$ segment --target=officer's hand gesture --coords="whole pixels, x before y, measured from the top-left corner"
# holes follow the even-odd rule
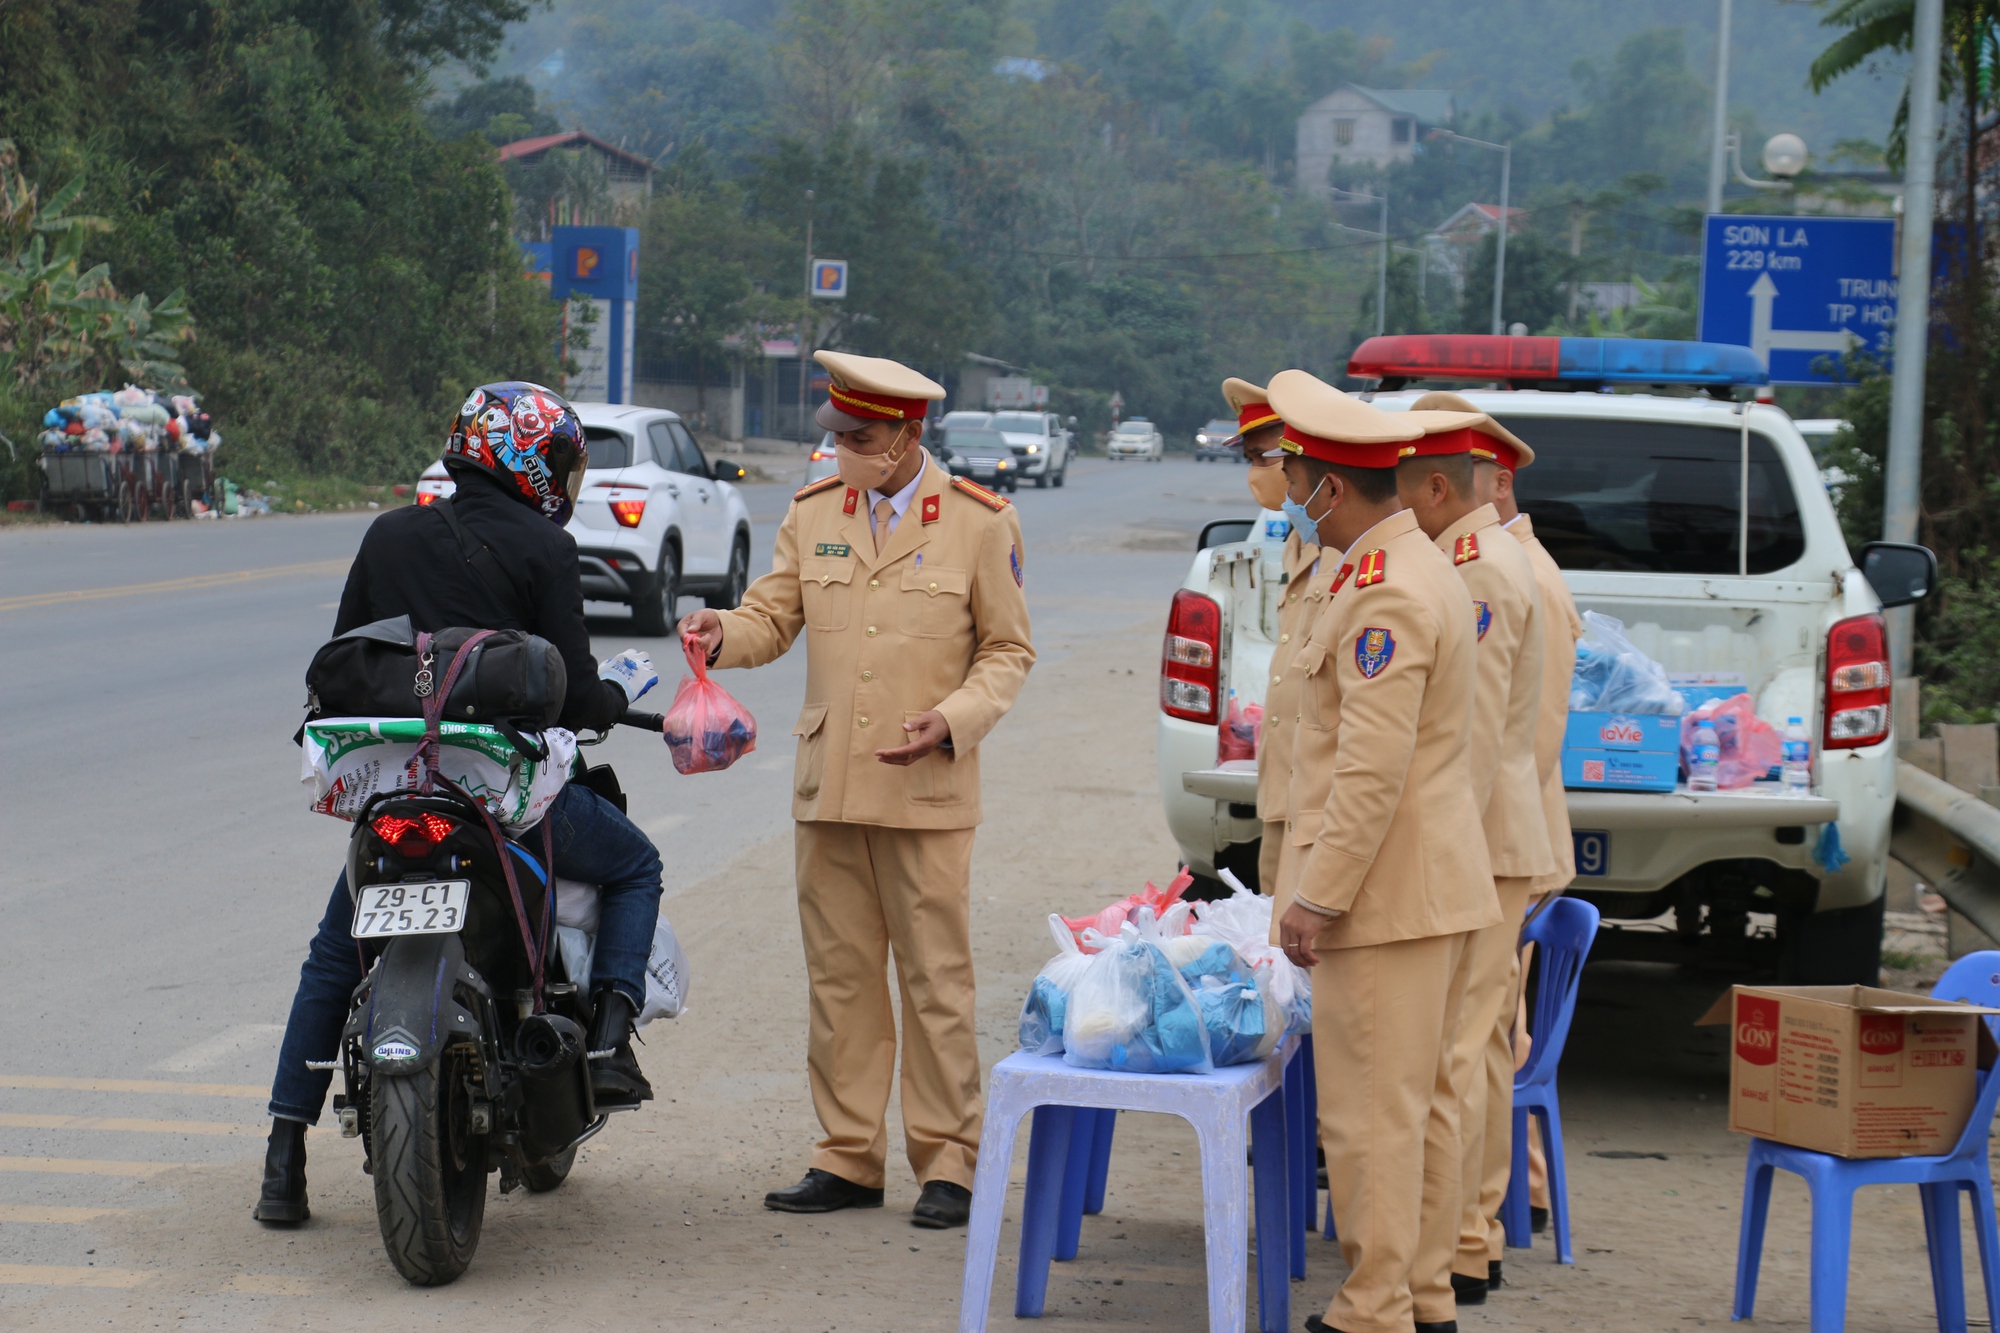
[[[876,750],[876,758],[882,762],[902,766],[906,766],[930,753],[950,739],[949,724],[941,713],[931,709],[903,724],[903,730],[910,735],[910,742],[898,748]]]
[[[683,618],[678,624],[678,632],[683,638],[694,637],[700,644],[706,661],[712,663],[720,649],[723,638],[723,627],[718,615],[713,609],[703,608]]]

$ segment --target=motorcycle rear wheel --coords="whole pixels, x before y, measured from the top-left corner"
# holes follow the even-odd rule
[[[400,1274],[416,1285],[433,1286],[452,1282],[468,1268],[480,1238],[486,1194],[486,1139],[470,1135],[463,1081],[456,1074],[457,1060],[446,1051],[426,1070],[406,1076],[378,1076],[372,1080],[371,1129],[374,1186],[379,1223],[387,1256]]]
[[[573,1145],[562,1153],[544,1162],[528,1165],[523,1168],[521,1174],[522,1183],[531,1191],[536,1193],[552,1191],[562,1185],[573,1167],[578,1148]]]

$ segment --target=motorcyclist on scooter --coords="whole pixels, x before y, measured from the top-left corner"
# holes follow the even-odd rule
[[[583,427],[567,402],[546,387],[507,381],[474,389],[451,428],[443,459],[458,488],[448,504],[392,510],[375,520],[363,538],[339,605],[334,636],[375,621],[407,615],[416,630],[431,633],[453,626],[523,630],[548,640],[563,656],[569,686],[559,725],[572,730],[608,730],[655,677],[643,654],[624,654],[600,666],[591,656],[575,542],[564,529],[588,459]],[[631,1050],[632,1020],[644,1002],[646,967],[656,924],[663,863],[651,842],[616,806],[574,782],[564,788],[548,812],[557,874],[600,888],[599,927],[593,959],[591,1050],[616,1052],[589,1064],[598,1107],[634,1105],[654,1095]],[[361,955],[350,934],[354,905],[343,870],[308,952],[282,1044],[268,1112],[274,1117],[256,1219],[288,1225],[308,1218],[304,1140],[307,1126],[317,1123],[332,1073],[307,1064],[335,1060],[352,993],[362,980]],[[540,827],[517,836],[524,846],[536,846]],[[461,543],[454,520],[470,539]]]

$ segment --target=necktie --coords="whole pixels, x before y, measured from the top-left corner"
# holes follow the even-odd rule
[[[878,555],[889,539],[891,521],[894,511],[893,503],[887,499],[881,499],[875,505],[873,511],[874,522],[873,529],[875,551]]]

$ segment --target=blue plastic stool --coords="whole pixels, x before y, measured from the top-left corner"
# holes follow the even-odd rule
[[[1529,1211],[1528,1126],[1531,1113],[1540,1119],[1549,1179],[1551,1220],[1558,1263],[1574,1264],[1569,1223],[1561,1116],[1554,1082],[1576,1005],[1581,971],[1599,926],[1599,911],[1587,902],[1562,896],[1547,905],[1524,928],[1522,942],[1536,944],[1540,975],[1528,1016],[1533,1039],[1529,1060],[1516,1074],[1513,1093],[1511,1174],[1500,1217],[1508,1247],[1532,1248]]]
[[[1970,1193],[1989,1321],[2000,1328],[2000,1296],[1996,1296],[1996,1276],[2000,1276],[2000,1232],[1996,1232],[1995,1198],[1988,1160],[1988,1141],[2000,1085],[1999,1071],[1977,1071],[1978,1093],[1966,1126],[1951,1153],[1940,1156],[1853,1160],[1753,1137],[1747,1163],[1733,1320],[1752,1318],[1773,1172],[1779,1168],[1801,1175],[1808,1185],[1812,1204],[1811,1277],[1811,1327],[1814,1333],[1840,1333],[1844,1329],[1854,1190],[1867,1184],[1914,1184],[1920,1187],[1938,1327],[1948,1333],[1965,1333],[1967,1326],[1959,1229],[1961,1192]],[[1951,966],[1931,991],[1934,998],[2000,1007],[2000,952],[1982,951],[1966,955]],[[1988,1025],[2000,1036],[2000,1024],[1989,1018]]]
[[[968,1233],[959,1325],[961,1333],[981,1333],[985,1328],[1016,1134],[1021,1120],[1032,1112],[1015,1307],[1017,1318],[1043,1314],[1051,1261],[1063,1246],[1073,1258],[1081,1215],[1092,1204],[1102,1207],[1101,1179],[1091,1165],[1108,1154],[1117,1109],[1179,1114],[1195,1126],[1200,1144],[1210,1333],[1244,1333],[1248,1270],[1250,1182],[1245,1149],[1255,1145],[1258,1323],[1261,1333],[1287,1333],[1292,1201],[1284,1070],[1296,1047],[1290,1039],[1263,1062],[1222,1068],[1209,1075],[1140,1075],[1075,1068],[1058,1056],[1040,1057],[1017,1052],[998,1063],[992,1073]]]

